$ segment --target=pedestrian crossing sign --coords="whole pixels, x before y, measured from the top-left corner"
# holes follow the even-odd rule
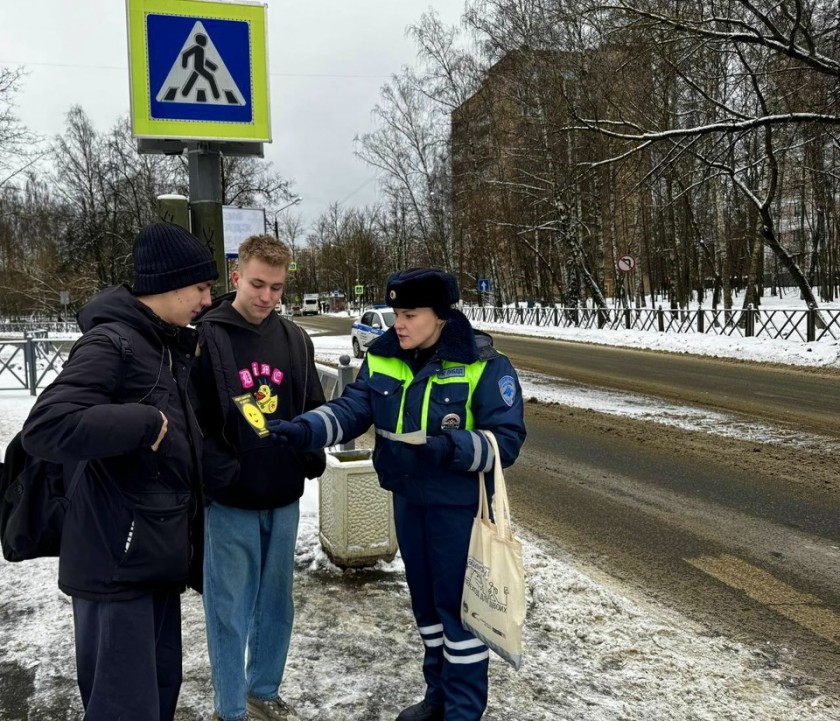
[[[271,142],[267,76],[265,4],[210,2],[203,0],[127,0],[133,135],[140,138],[261,142]]]

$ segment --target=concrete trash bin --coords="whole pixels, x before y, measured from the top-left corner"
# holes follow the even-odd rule
[[[380,560],[389,561],[394,558],[397,548],[391,493],[381,488],[374,470],[369,449],[326,452],[326,469],[319,480],[319,537],[323,549],[332,562],[341,568],[373,566]]]

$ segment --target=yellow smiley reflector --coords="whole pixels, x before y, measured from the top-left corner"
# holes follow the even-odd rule
[[[242,395],[233,397],[233,400],[251,428],[262,438],[270,434],[267,426],[265,417],[254,401],[253,395],[247,393]]]

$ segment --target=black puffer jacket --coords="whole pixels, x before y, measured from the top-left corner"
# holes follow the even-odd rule
[[[153,589],[183,588],[187,582],[200,590],[203,526],[198,440],[200,436],[187,396],[188,375],[197,344],[196,331],[166,324],[124,287],[113,287],[101,292],[79,313],[79,324],[85,334],[56,380],[40,396],[23,428],[23,445],[30,454],[57,462],[87,461],[85,473],[77,487],[64,522],[59,565],[59,587],[69,595],[93,600],[128,599]],[[157,452],[150,450],[162,427],[161,411],[167,416],[168,430]],[[100,328],[105,323],[119,334],[119,342]]]

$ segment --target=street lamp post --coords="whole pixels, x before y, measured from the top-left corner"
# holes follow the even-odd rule
[[[280,213],[291,206],[299,204],[304,198],[300,196],[296,196],[292,201],[275,211],[274,212],[274,221],[273,219],[274,234],[277,239],[279,239],[279,234],[278,217]]]
[[[274,236],[276,239],[280,240],[278,218],[280,213],[290,207],[298,204],[303,201],[303,196],[296,196],[288,203],[275,211],[273,220]],[[294,287],[293,277],[288,280],[290,280],[289,289],[290,296],[294,301],[294,296],[292,295],[293,285]],[[293,239],[291,245],[292,257],[292,261],[296,261],[295,254],[294,240]]]

